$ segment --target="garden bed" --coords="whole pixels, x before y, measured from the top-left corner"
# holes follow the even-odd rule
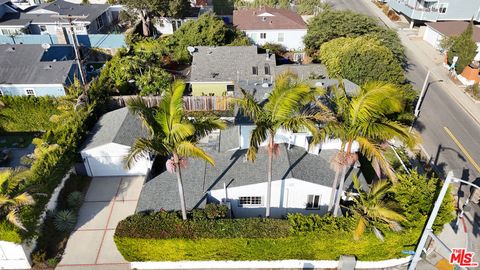
[[[59,220],[56,216],[60,211],[68,211],[72,213],[73,217],[71,221],[74,226],[75,224],[76,218],[84,197],[88,189],[91,179],[92,178],[79,176],[72,174],[66,181],[58,196],[57,206],[54,211],[48,212],[40,233],[35,250],[32,254],[32,260],[34,264],[34,269],[44,269],[50,267],[54,267],[60,260],[65,248],[73,226],[69,225],[69,220]],[[82,196],[72,200],[72,193],[82,194],[80,195]],[[60,221],[64,224],[57,224]],[[63,226],[63,228],[59,228],[59,226]]]

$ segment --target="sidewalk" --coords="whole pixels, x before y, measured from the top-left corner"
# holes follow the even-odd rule
[[[416,59],[425,64],[425,69],[430,68],[431,72],[430,81],[441,80],[447,85],[441,88],[446,92],[480,125],[480,103],[477,103],[464,92],[463,87],[455,84],[448,76],[448,72],[443,66],[443,56],[435,49],[426,42],[420,37],[415,36],[417,31],[403,27],[395,22],[393,22],[378,8],[369,0],[362,0],[365,6],[369,8],[384,24],[393,29],[396,30],[404,46]]]

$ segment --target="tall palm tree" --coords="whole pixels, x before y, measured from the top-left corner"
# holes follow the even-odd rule
[[[390,191],[391,185],[388,180],[381,180],[374,183],[370,188],[369,192],[365,192],[361,188],[357,177],[353,177],[353,182],[355,187],[358,192],[358,196],[352,196],[354,202],[355,204],[349,208],[354,213],[357,218],[357,225],[354,234],[354,239],[357,240],[362,236],[366,228],[370,227],[378,238],[383,241],[383,236],[381,232],[377,227],[379,223],[387,223],[393,231],[399,231],[403,228],[397,222],[405,220],[405,217],[396,211],[395,205],[388,203],[385,199],[386,194]]]
[[[35,202],[31,195],[26,192],[20,191],[19,186],[23,180],[24,173],[17,170],[8,169],[0,172],[0,210],[1,214],[5,217],[7,221],[11,223],[15,226],[23,230],[26,230],[20,219],[19,214],[19,210],[24,206],[33,205]]]
[[[316,140],[318,130],[317,123],[325,119],[325,116],[321,110],[315,110],[306,106],[315,100],[316,95],[323,94],[321,89],[312,89],[308,83],[298,80],[297,76],[289,71],[281,74],[276,78],[274,87],[266,102],[259,102],[254,99],[253,95],[243,90],[243,98],[235,99],[232,101],[240,106],[244,114],[250,118],[256,126],[253,130],[251,135],[249,148],[247,152],[247,159],[251,161],[255,160],[259,148],[262,143],[267,141],[268,160],[267,167],[267,180],[266,217],[270,216],[271,187],[273,156],[278,153],[278,146],[274,140],[275,135],[280,128],[289,131],[294,131],[307,130],[311,132]]]
[[[413,147],[418,141],[418,136],[409,132],[406,126],[389,118],[393,114],[402,112],[404,108],[404,101],[403,92],[392,84],[376,82],[372,82],[364,85],[360,90],[358,94],[352,97],[348,97],[342,85],[333,90],[331,109],[336,118],[328,122],[319,133],[320,140],[327,138],[340,139],[342,143],[340,150],[333,162],[337,172],[334,180],[329,210],[333,210],[333,215],[337,216],[346,173],[348,168],[357,160],[357,155],[352,152],[353,143],[357,142],[360,148],[360,152],[367,158],[379,166],[390,179],[396,179],[388,162],[383,155],[382,143],[395,138],[401,141],[409,147]],[[337,191],[338,176],[342,170],[339,186]]]
[[[126,158],[126,165],[128,169],[135,161],[152,153],[164,156],[170,157],[167,162],[167,170],[171,173],[176,173],[183,220],[187,219],[185,200],[183,188],[181,169],[186,167],[186,158],[198,158],[203,159],[213,165],[215,160],[195,144],[213,130],[225,128],[225,124],[221,119],[210,117],[200,118],[193,120],[188,119],[183,108],[183,95],[185,88],[185,84],[180,81],[175,81],[170,88],[165,91],[158,108],[154,109],[148,108],[143,99],[139,98],[131,100],[128,104],[129,110],[140,117],[143,121],[144,126],[149,130],[149,138],[138,138]]]

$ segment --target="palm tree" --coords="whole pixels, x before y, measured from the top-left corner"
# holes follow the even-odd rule
[[[390,191],[391,185],[388,180],[382,180],[375,182],[370,188],[369,192],[362,191],[357,177],[353,177],[353,182],[355,187],[358,192],[358,196],[351,196],[355,204],[350,208],[357,218],[357,225],[354,234],[354,239],[357,240],[362,236],[367,227],[371,227],[376,236],[383,241],[383,236],[381,232],[376,226],[380,223],[387,223],[393,231],[399,231],[403,228],[397,222],[405,220],[405,217],[395,210],[395,205],[388,203],[385,199],[386,194]]]
[[[267,186],[266,209],[266,217],[270,217],[270,205],[273,156],[278,153],[278,146],[273,139],[279,129],[283,129],[289,131],[294,131],[307,130],[316,135],[318,131],[317,127],[317,123],[325,119],[325,115],[319,110],[313,110],[306,105],[313,102],[317,94],[322,94],[321,89],[312,89],[308,83],[299,81],[297,76],[289,71],[281,74],[276,78],[274,87],[266,102],[258,102],[254,99],[253,95],[242,90],[244,97],[240,99],[233,99],[233,102],[240,106],[244,114],[250,118],[256,126],[253,130],[251,135],[249,148],[247,152],[247,159],[251,161],[255,160],[260,145],[267,140],[268,161],[267,170]],[[319,136],[314,136],[315,140]]]
[[[389,117],[393,114],[402,112],[404,108],[404,103],[403,92],[392,84],[376,82],[371,82],[361,87],[359,93],[351,98],[348,97],[344,89],[343,85],[333,90],[332,106],[330,106],[335,118],[327,123],[319,133],[319,140],[324,140],[325,138],[340,139],[342,143],[339,153],[335,157],[332,165],[337,170],[332,189],[332,194],[329,209],[331,211],[333,205],[333,215],[337,216],[347,168],[357,161],[357,155],[351,151],[354,142],[358,143],[360,148],[360,152],[367,158],[376,164],[393,180],[396,179],[388,162],[383,155],[383,151],[381,144],[394,138],[398,139],[409,147],[413,147],[418,140],[418,136],[413,134],[408,131],[408,127],[396,121],[390,120]],[[337,189],[338,178],[340,169],[342,173],[338,190]]]
[[[175,173],[177,177],[177,181],[183,219],[187,220],[185,201],[182,180],[181,169],[186,167],[186,158],[202,158],[214,166],[214,160],[203,150],[196,145],[197,142],[213,130],[225,128],[225,123],[218,118],[208,117],[191,120],[188,119],[183,108],[183,95],[185,88],[185,84],[180,81],[175,81],[170,89],[165,90],[158,108],[154,109],[148,108],[143,99],[139,98],[131,100],[128,104],[129,110],[140,117],[143,121],[144,126],[149,130],[149,138],[138,138],[126,158],[126,167],[128,168],[137,160],[153,153],[163,156],[170,157],[167,162],[167,170],[171,173]]]
[[[0,208],[1,214],[5,217],[7,221],[11,223],[15,226],[23,230],[26,230],[20,219],[19,214],[20,209],[24,206],[33,205],[35,202],[31,195],[26,192],[20,191],[19,186],[23,180],[25,175],[23,171],[8,169],[0,172]]]

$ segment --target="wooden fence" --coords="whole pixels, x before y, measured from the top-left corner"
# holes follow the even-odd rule
[[[230,98],[225,96],[183,96],[184,102],[184,109],[187,111],[226,111],[230,109]],[[112,96],[110,99],[109,105],[111,109],[115,109],[125,107],[128,101],[139,96],[130,95],[128,96]],[[146,102],[148,107],[158,107],[161,100],[161,96],[145,96],[141,98]]]

